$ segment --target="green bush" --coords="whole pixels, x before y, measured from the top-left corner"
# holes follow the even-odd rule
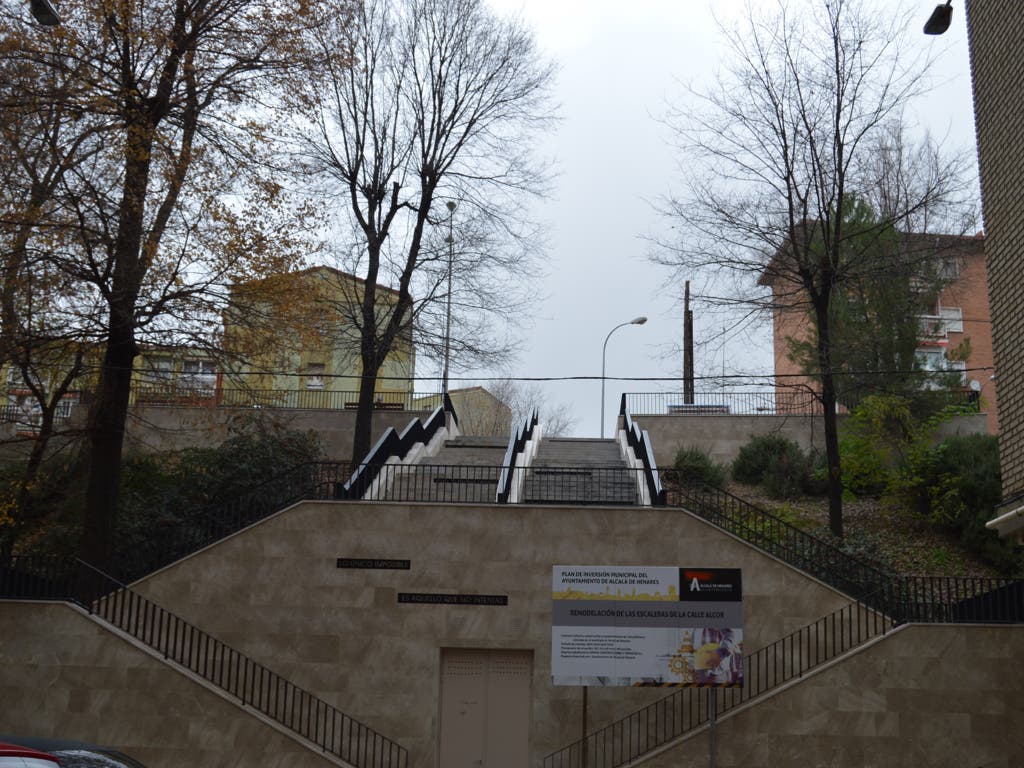
[[[920,444],[927,428],[916,421],[912,412],[911,401],[905,397],[893,395],[873,395],[864,398],[846,421],[840,443],[842,477],[844,489],[857,495],[880,495],[888,489],[897,471],[904,465],[916,444]]]
[[[930,450],[925,460],[920,463],[917,474],[917,507],[934,524],[959,536],[968,548],[1003,573],[1012,574],[1020,573],[1024,564],[1024,548],[1000,538],[996,532],[986,528],[985,523],[992,518],[1001,498],[1001,481],[997,438],[988,434],[951,437]]]
[[[794,444],[795,450],[790,450],[780,454],[775,462],[765,472],[762,484],[766,491],[771,497],[779,499],[787,499],[802,495],[810,484],[810,463],[807,456]]]
[[[718,487],[724,484],[728,476],[727,468],[723,465],[713,461],[708,454],[698,448],[686,446],[678,449],[671,469],[668,473],[668,480],[682,487],[691,487],[701,484],[705,484]]]
[[[750,442],[742,447],[732,465],[732,475],[737,481],[752,484],[762,484],[769,495],[775,498],[791,498],[811,489],[812,457],[805,454],[796,442],[778,435],[760,435],[752,438]]]
[[[751,441],[741,447],[736,458],[732,464],[732,475],[736,481],[748,484],[759,484],[763,482],[766,473],[771,466],[777,462],[780,456],[800,450],[796,443],[784,437],[776,435],[760,435],[751,437]]]
[[[114,533],[114,549],[123,565],[128,567],[148,561],[154,551],[159,551],[166,539],[189,535],[188,521],[198,515],[207,518],[229,508],[234,500],[245,497],[251,489],[299,464],[319,458],[322,452],[316,433],[291,430],[276,424],[261,414],[240,420],[233,425],[229,438],[218,447],[191,448],[179,451],[154,454],[129,454],[123,461],[118,513]],[[85,486],[82,462],[69,462],[55,466],[45,477],[45,488],[60,489],[60,494],[50,494],[49,517],[19,543],[19,550],[26,553],[71,554],[76,551],[81,533],[82,490]]]

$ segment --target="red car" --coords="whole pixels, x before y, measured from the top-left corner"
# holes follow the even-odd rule
[[[60,764],[56,757],[34,749],[0,742],[0,768],[54,768]]]
[[[0,768],[87,768],[146,768],[141,763],[114,749],[74,740],[15,736],[6,734],[0,734]]]

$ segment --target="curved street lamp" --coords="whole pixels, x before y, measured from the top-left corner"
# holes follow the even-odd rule
[[[647,321],[647,317],[640,316],[628,321],[620,324],[614,327],[608,334],[604,342],[602,353],[601,386],[601,430],[600,437],[604,438],[605,391],[605,374],[606,352],[608,341],[614,332],[620,328],[629,325],[644,325]]]
[[[924,27],[924,33],[930,35],[940,35],[946,32],[951,24],[952,14],[952,0],[947,0],[946,4],[937,6],[929,18]]]

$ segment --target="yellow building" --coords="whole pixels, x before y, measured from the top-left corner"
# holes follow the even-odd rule
[[[361,373],[359,315],[365,282],[360,278],[329,267],[319,266],[297,272],[278,275],[236,286],[231,295],[231,305],[225,313],[225,347],[229,357],[221,384],[225,404],[254,401],[269,406],[312,408],[356,408]],[[379,407],[397,409],[411,406],[415,358],[410,320],[379,372],[375,398]],[[378,306],[385,312],[397,298],[397,291],[378,285]]]
[[[365,283],[361,279],[328,267],[315,267],[239,285],[231,291],[229,308],[224,315],[222,350],[190,346],[143,346],[133,365],[131,405],[196,406],[230,405],[312,409],[356,409],[361,366],[357,317]],[[375,397],[379,409],[405,410],[413,407],[414,352],[410,322],[380,370]],[[18,434],[35,434],[41,419],[38,401],[17,367],[5,363],[0,370],[5,389],[1,421],[15,425]],[[68,422],[72,410],[94,386],[100,350],[90,346],[83,354],[92,361],[59,404],[57,421]],[[56,346],[34,366],[45,393],[69,365],[71,351]],[[385,306],[396,299],[398,292],[378,285],[378,302]],[[211,346],[221,340],[210,338]]]

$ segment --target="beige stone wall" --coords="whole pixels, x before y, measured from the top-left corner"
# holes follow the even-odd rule
[[[220,408],[136,406],[131,409],[126,430],[125,451],[155,452],[194,447],[217,446],[229,437],[232,421],[253,417],[253,409]],[[350,461],[356,412],[347,410],[289,410],[266,409],[257,412],[260,416],[288,428],[301,431],[315,430],[321,441],[326,459],[332,461]],[[401,432],[413,418],[426,417],[427,413],[417,412],[380,410],[373,413],[373,441],[377,440],[389,426]]]
[[[1024,197],[1020,192],[1024,169],[1021,134],[1024,123],[1024,58],[1021,54],[1021,30],[1024,26],[1024,4],[1002,0],[970,0],[967,4],[975,115],[986,239],[987,268],[999,405],[1000,448],[1004,497],[1008,497],[1024,491],[1024,344],[1024,313],[1021,302],[1024,289]]]
[[[557,564],[621,564],[738,567],[743,568],[747,648],[755,649],[846,604],[848,599],[679,510],[453,505],[385,505],[305,502],[146,580],[137,587],[147,596],[410,749],[410,766],[435,766],[440,651],[449,647],[512,649],[533,651],[532,762],[579,737],[580,689],[550,685],[551,567]],[[663,696],[663,691],[630,689],[590,690],[590,723],[605,724]],[[396,604],[398,591],[508,595],[508,607],[476,607]],[[411,570],[356,570],[336,568],[337,557],[410,558]]]
[[[1017,658],[1024,646],[1024,627],[920,626],[906,626],[852,657],[746,709],[723,717],[717,725],[717,767],[722,768],[772,768],[791,766],[879,768],[893,766],[951,766],[995,768],[1017,768],[1024,756],[1024,669]],[[647,768],[705,768],[709,759],[709,740],[706,730],[643,764]]]
[[[325,768],[338,764],[282,734],[278,730],[142,650],[69,605],[0,601],[0,733],[76,739],[114,747],[142,761],[149,768],[225,768],[229,766],[258,766],[262,768]]]

